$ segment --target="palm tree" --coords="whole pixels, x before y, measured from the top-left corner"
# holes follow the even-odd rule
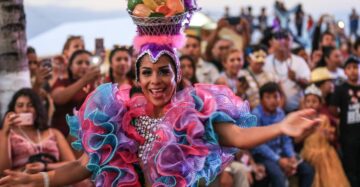
[[[9,101],[12,96],[14,92],[23,87],[31,87],[30,80],[30,75],[26,55],[26,49],[27,45],[26,40],[26,24],[25,13],[23,4],[23,0],[0,0],[0,115],[3,116]]]

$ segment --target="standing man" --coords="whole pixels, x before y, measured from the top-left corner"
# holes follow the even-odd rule
[[[290,34],[287,30],[281,30],[273,33],[272,38],[270,44],[274,51],[274,53],[266,58],[265,62],[264,71],[268,72],[277,76],[281,87],[284,92],[286,101],[284,108],[286,112],[291,112],[296,110],[299,108],[300,100],[303,95],[303,88],[305,88],[310,78],[310,70],[308,66],[304,60],[300,57],[291,53],[290,47],[292,42],[292,38]]]

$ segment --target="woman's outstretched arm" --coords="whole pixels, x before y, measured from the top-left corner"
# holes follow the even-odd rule
[[[298,137],[304,134],[307,134],[312,131],[316,127],[318,123],[318,119],[311,119],[314,115],[316,111],[310,110],[302,110],[290,114],[282,121],[278,123],[269,126],[261,127],[245,128],[241,128],[233,124],[228,123],[214,125],[215,130],[219,136],[219,141],[221,145],[248,149],[264,143],[278,136],[282,135],[286,135],[294,137]]]

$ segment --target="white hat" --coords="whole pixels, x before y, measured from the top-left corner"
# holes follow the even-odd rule
[[[315,95],[321,97],[322,97],[322,93],[320,89],[314,84],[313,84],[309,86],[305,89],[305,95],[311,95],[309,94]]]

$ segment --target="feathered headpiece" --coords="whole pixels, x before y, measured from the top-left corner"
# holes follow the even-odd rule
[[[193,12],[198,10],[198,8],[195,0],[128,0],[128,11],[135,24],[137,25],[137,30],[138,34],[135,38],[134,43],[134,48],[139,55],[136,61],[136,78],[138,81],[139,75],[138,71],[140,60],[144,55],[149,55],[154,64],[160,57],[165,54],[171,58],[175,64],[177,81],[181,81],[180,62],[176,55],[176,49],[182,47],[185,43],[186,38],[183,32],[186,27],[188,27]]]

